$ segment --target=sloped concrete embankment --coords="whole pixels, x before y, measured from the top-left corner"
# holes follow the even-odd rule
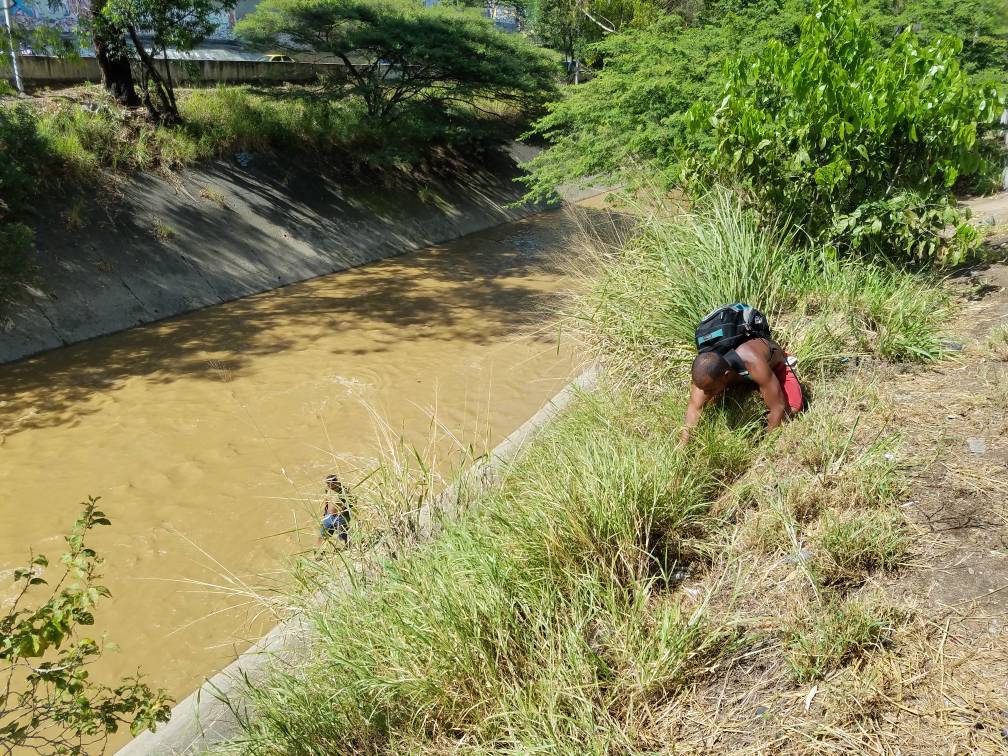
[[[509,206],[521,197],[518,162],[532,156],[530,149],[518,146],[475,167],[458,167],[454,172],[421,179],[377,174],[374,178],[343,181],[321,177],[313,165],[284,165],[247,154],[191,171],[173,181],[144,174],[126,181],[113,209],[85,199],[40,212],[36,284],[0,315],[0,363],[8,361],[352,267],[489,228],[542,208]]]

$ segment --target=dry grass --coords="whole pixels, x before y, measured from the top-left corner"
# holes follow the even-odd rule
[[[1004,361],[1008,361],[1008,323],[1004,323],[994,328],[991,332],[987,339],[987,345],[992,356],[996,359]]]

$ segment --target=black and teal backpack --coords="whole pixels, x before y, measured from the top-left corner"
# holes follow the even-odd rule
[[[698,353],[713,351],[724,356],[744,342],[757,338],[772,338],[769,326],[765,316],[758,310],[746,304],[736,303],[717,308],[706,316],[696,329],[695,336]]]

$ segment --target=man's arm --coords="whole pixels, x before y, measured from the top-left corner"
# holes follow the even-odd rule
[[[684,426],[681,432],[679,443],[680,447],[688,443],[691,431],[698,423],[703,409],[709,400],[705,393],[695,385],[691,385],[691,392],[684,419]]]
[[[746,364],[751,378],[758,386],[762,397],[768,409],[767,426],[769,430],[777,429],[787,416],[788,405],[781,384],[767,362],[759,359],[751,364]]]

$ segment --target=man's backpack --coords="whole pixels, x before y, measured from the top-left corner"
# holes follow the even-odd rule
[[[737,303],[723,306],[709,313],[697,327],[695,335],[698,353],[713,351],[724,355],[746,341],[757,338],[772,338],[768,323],[764,315],[756,309],[746,304]]]

